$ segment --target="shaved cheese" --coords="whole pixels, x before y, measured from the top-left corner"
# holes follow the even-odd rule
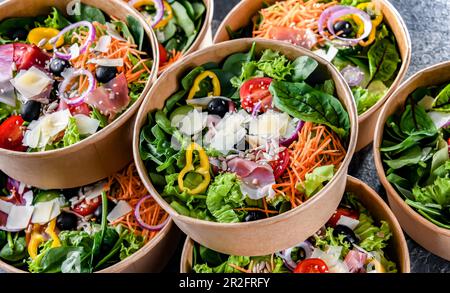
[[[47,89],[47,88],[53,81],[47,74],[37,68],[33,66],[27,71],[23,70],[19,72],[15,78],[11,80],[11,83],[16,89],[25,99],[29,99],[39,95]]]
[[[122,58],[110,59],[104,58],[98,59],[94,58],[89,60],[88,63],[93,64],[97,64],[98,66],[115,67],[121,67],[124,65],[123,60]]]
[[[12,203],[1,200],[0,201],[0,211],[4,213],[9,214],[11,209],[13,205]]]
[[[89,186],[84,188],[84,195],[86,199],[88,202],[94,199],[99,197],[102,193],[102,192],[107,191],[106,187],[105,186],[105,182],[103,181],[100,182],[94,185]]]
[[[337,225],[341,225],[346,226],[353,230],[358,226],[360,221],[346,216],[342,215],[339,219],[337,223]]]
[[[221,121],[217,124],[215,129],[216,131],[215,135],[211,137],[210,146],[214,149],[223,153],[223,154],[227,154],[231,150],[235,149],[235,146],[241,144],[245,138],[247,133],[246,125],[250,120],[250,116],[245,110],[241,110],[238,112],[232,112],[227,113]]]
[[[126,201],[123,200],[119,201],[112,211],[108,214],[107,219],[110,222],[112,222],[116,220],[133,211],[132,207],[126,202]]]
[[[122,37],[116,29],[116,26],[113,24],[109,22],[106,23],[107,29],[107,31],[106,31],[108,35],[118,40],[123,41],[128,41]]]
[[[282,137],[285,135],[289,125],[290,118],[288,114],[276,112],[272,110],[270,110],[265,113],[259,116],[251,121],[249,127],[249,133],[252,135],[256,135],[262,138],[277,138]]]
[[[98,41],[95,48],[93,48],[93,51],[104,53],[107,53],[109,49],[111,42],[111,36],[107,35],[103,35],[105,36],[101,36]]]
[[[73,117],[76,119],[76,123],[80,134],[83,135],[90,135],[96,133],[100,123],[101,122],[96,119],[90,118],[89,116],[81,114],[78,114]]]
[[[320,57],[330,62],[334,59],[339,51],[336,47],[332,46],[330,46],[328,50],[323,49],[319,49],[314,51],[313,52]]]
[[[80,55],[80,48],[78,44],[76,43],[74,43],[69,49],[71,57],[71,60],[78,58]]]
[[[49,222],[50,221],[50,217],[52,213],[53,207],[53,201],[48,201],[46,202],[42,202],[38,203],[33,207],[35,208],[33,213],[32,220],[31,218],[32,223],[40,224],[44,224]]]
[[[18,231],[26,229],[29,223],[32,216],[34,210],[34,206],[13,206],[10,211],[7,221],[6,225],[6,229],[7,229],[11,231]]]
[[[3,80],[5,81],[0,81],[0,102],[10,106],[15,107],[16,105],[16,96],[15,92],[14,87],[11,83],[10,80]]]
[[[205,112],[201,112],[195,109],[194,109],[184,116],[179,123],[179,128],[181,132],[187,135],[193,135],[200,132],[206,127],[208,114]]]
[[[23,197],[25,201],[27,206],[32,205],[33,197],[33,191],[31,190],[29,190],[23,194]]]
[[[56,136],[61,132],[65,130],[69,122],[69,118],[71,117],[70,111],[67,109],[52,113],[41,118],[37,121],[34,121],[29,125],[27,130],[24,135],[23,144],[32,148],[38,148],[42,149]]]

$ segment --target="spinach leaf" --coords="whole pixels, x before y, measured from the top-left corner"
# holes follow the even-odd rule
[[[130,15],[128,15],[126,19],[128,24],[130,33],[133,37],[135,43],[138,47],[139,50],[142,50],[143,45],[144,41],[144,29],[140,22],[137,19]]]
[[[175,0],[171,5],[176,20],[179,26],[182,28],[186,35],[188,37],[194,34],[195,32],[195,26],[188,14],[185,7]]]
[[[433,109],[437,111],[448,112],[450,112],[450,84],[448,84],[439,94],[436,98],[432,106]]]
[[[248,57],[248,54],[244,53],[235,53],[237,54],[230,55],[225,61],[223,65],[223,70],[231,73],[235,76],[240,76],[242,72],[242,67],[243,63],[247,61]]]
[[[202,66],[198,66],[190,71],[181,81],[182,86],[184,90],[189,91],[193,85],[196,78],[196,77],[204,71],[204,69]]]
[[[221,264],[225,261],[226,261],[226,255],[220,253],[213,250],[207,248],[201,245],[199,245],[199,255],[202,261],[212,266],[217,266]]]
[[[54,199],[58,198],[61,196],[60,192],[48,190],[41,190],[33,199],[33,205],[37,204],[37,203],[50,201]]]
[[[4,231],[0,231],[0,247],[4,247],[2,246],[6,243],[7,239],[7,233]]]
[[[395,44],[391,41],[386,38],[385,39],[379,40],[373,45],[368,52],[370,75],[372,80],[380,80],[386,82],[390,80],[396,71],[398,65],[401,61],[400,57]]]
[[[296,83],[277,81],[272,81],[270,88],[275,106],[279,109],[298,119],[315,123],[327,125],[342,138],[347,138],[350,130],[350,122],[348,114],[339,100],[332,96],[321,91],[317,90],[305,83]]]
[[[315,71],[318,66],[318,62],[315,60],[307,56],[302,56],[300,57],[299,57],[292,63],[293,69],[292,81],[296,82],[300,82],[304,81]]]
[[[206,10],[206,8],[204,4],[200,2],[195,2],[191,4],[194,10],[194,20],[196,20],[200,19],[205,12]]]
[[[100,9],[81,3],[80,4],[80,13],[76,14],[72,17],[75,22],[83,21],[83,20],[87,21],[92,22],[96,21],[102,24],[106,24],[106,19],[104,14]]]
[[[82,268],[80,272],[89,272],[90,270],[87,264],[86,259],[86,253],[82,247],[70,247],[62,246],[60,247],[52,248],[48,250],[42,258],[40,262],[40,273],[60,273],[62,269],[63,264],[71,253],[76,253],[80,255],[82,260],[81,262],[83,263]]]
[[[10,262],[17,262],[23,259],[27,256],[27,250],[26,246],[25,237],[18,237],[17,233],[13,240],[12,233],[8,231],[7,236],[7,242],[0,251],[0,258]]]
[[[22,28],[23,28],[27,30],[31,30],[34,26],[36,19],[31,17],[28,17],[24,18],[10,18],[0,22],[0,35],[3,36],[7,36],[17,29]]]
[[[390,160],[386,160],[384,161],[390,168],[394,169],[398,169],[402,168],[406,166],[412,166],[417,165],[422,162],[424,162],[431,158],[432,154],[432,150],[430,147],[422,148],[418,146],[409,149],[402,154],[398,158]]]

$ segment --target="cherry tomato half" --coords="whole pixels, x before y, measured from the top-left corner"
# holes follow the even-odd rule
[[[73,105],[68,106],[69,110],[72,115],[83,114],[87,116],[90,116],[91,110],[87,104],[85,103],[83,103],[77,106],[71,106]]]
[[[253,112],[255,106],[260,102],[261,102],[260,110],[257,112],[264,112],[271,107],[272,101],[272,96],[269,90],[269,87],[272,81],[271,78],[264,77],[262,78],[254,78],[247,81],[241,86],[240,93],[241,107],[249,113]]]
[[[86,216],[94,213],[97,208],[101,205],[101,201],[100,196],[99,197],[92,199],[88,204],[85,199],[80,203],[78,204],[74,207],[72,209],[74,212],[82,216]]]
[[[168,60],[168,54],[164,46],[160,43],[158,43],[159,53],[159,65],[161,66],[165,64]]]
[[[35,45],[24,44],[20,43],[14,43],[14,61],[16,65],[17,71],[23,70],[27,70],[33,66],[38,66],[36,67],[44,68],[46,63],[50,60],[50,56],[45,53]]]
[[[0,126],[0,148],[16,151],[24,151],[28,148],[22,144],[23,140],[23,131],[22,126],[24,122],[23,117],[16,115],[14,115],[5,120]]]
[[[285,171],[289,164],[290,160],[289,150],[286,147],[286,149],[278,154],[278,159],[274,161],[271,161],[270,164],[274,172],[274,176],[276,180],[277,179],[283,175]]]
[[[329,271],[328,267],[324,261],[318,258],[311,258],[303,260],[299,263],[298,264],[294,271],[294,273],[328,273]]]
[[[359,219],[359,214],[357,211],[353,210],[347,208],[339,207],[336,211],[332,216],[328,222],[327,225],[331,227],[336,227],[338,222],[342,215],[343,216],[344,216],[355,219]]]

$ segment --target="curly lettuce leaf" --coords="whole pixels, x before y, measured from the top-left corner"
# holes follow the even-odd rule
[[[81,140],[79,130],[77,125],[76,120],[74,117],[70,117],[69,120],[68,125],[65,131],[65,133],[63,139],[63,143],[64,147],[67,147],[76,143],[80,141]]]
[[[315,234],[314,236],[315,240],[315,246],[319,248],[324,251],[326,251],[330,246],[337,247],[342,247],[341,256],[341,258],[343,258],[347,255],[350,250],[350,243],[347,242],[349,241],[344,240],[346,235],[340,234],[336,237],[333,234],[334,229],[331,227],[327,227],[327,228],[324,235],[317,236],[319,235]]]
[[[304,186],[305,186],[304,191],[301,185],[298,185],[297,188],[298,189],[306,194],[307,198],[309,198],[314,195],[321,190],[324,186],[324,184],[332,179],[334,175],[334,165],[328,165],[326,166],[322,166],[314,169],[312,173],[307,173],[305,177]]]
[[[63,29],[71,24],[57,8],[53,7],[51,12],[47,18],[44,22],[45,27],[49,28],[53,28],[58,30],[62,30]]]
[[[389,225],[386,221],[380,221],[381,225],[380,227],[374,226],[374,221],[372,217],[366,212],[361,212],[359,219],[360,222],[354,231],[361,241],[359,245],[361,247],[369,252],[381,250],[388,245],[388,241],[392,235]]]
[[[216,267],[211,267],[207,264],[198,264],[194,265],[193,270],[197,273],[240,273],[242,272],[236,269],[232,266],[229,264],[239,267],[243,268],[247,267],[250,263],[250,257],[236,256],[229,256],[228,260],[220,265]]]
[[[231,173],[224,173],[217,176],[214,181],[209,187],[207,191],[206,206],[217,222],[226,223],[233,223],[240,222],[240,218],[244,215],[235,211],[235,208],[243,207],[245,198],[241,192],[239,182],[235,174]]]

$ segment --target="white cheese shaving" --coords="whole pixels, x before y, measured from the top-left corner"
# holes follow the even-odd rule
[[[267,139],[278,139],[285,136],[289,127],[290,118],[288,114],[276,112],[272,110],[270,110],[265,113],[259,116],[251,121],[249,127],[249,134],[255,136],[259,137],[259,143],[264,144]]]
[[[177,118],[174,118],[174,121],[179,120],[179,122],[177,126],[181,132],[187,135],[193,135],[200,132],[206,127],[208,114],[206,112],[202,112],[195,109],[191,111],[180,120]]]
[[[27,70],[21,70],[14,79],[11,80],[11,83],[15,88],[22,96],[23,98],[28,99],[32,98],[39,95],[46,90],[49,85],[54,81],[43,72],[34,66]]]
[[[29,223],[32,216],[34,210],[34,206],[16,206],[14,205],[11,209],[8,217],[6,225],[6,229],[12,231],[17,231],[26,229]]]
[[[105,35],[100,37],[96,45],[97,46],[93,48],[93,51],[104,53],[107,53],[109,49],[111,42],[111,36],[107,35]]]
[[[23,197],[26,203],[25,205],[29,206],[32,205],[33,197],[33,191],[31,190],[29,190],[23,194]]]
[[[101,122],[96,119],[90,118],[89,116],[81,114],[78,114],[73,117],[76,119],[76,123],[80,134],[83,135],[90,135],[96,133],[100,123]]]
[[[51,221],[51,220],[59,215],[60,211],[59,201],[56,199],[57,200],[53,200],[45,202],[40,202],[34,205],[34,211],[32,217],[31,222],[35,224],[45,224]]]
[[[99,66],[114,67],[120,67],[124,66],[123,59],[119,58],[114,59],[100,58],[93,58],[88,61],[88,64],[95,64]]]
[[[71,57],[71,60],[78,58],[80,55],[80,48],[78,44],[76,43],[74,43],[69,49]]]
[[[102,181],[94,185],[89,186],[84,188],[84,195],[87,202],[88,200],[88,202],[94,199],[99,197],[102,193],[103,192],[107,190],[105,187],[105,183],[106,182]]]
[[[11,209],[13,205],[12,203],[4,201],[5,200],[0,200],[0,211],[4,213],[9,214]]]
[[[107,219],[110,222],[112,222],[129,213],[134,210],[132,208],[126,201],[122,200],[120,201],[119,201],[112,211],[108,214]]]
[[[346,216],[342,215],[339,219],[337,223],[337,225],[341,225],[346,226],[353,230],[359,225],[359,220],[354,219]]]
[[[209,142],[210,143],[210,147],[224,154],[228,154],[229,151],[235,149],[235,145],[241,145],[247,134],[246,126],[250,120],[250,116],[245,110],[241,110],[238,112],[232,112],[227,113],[221,121],[216,125],[215,130],[215,135],[212,136]]]

